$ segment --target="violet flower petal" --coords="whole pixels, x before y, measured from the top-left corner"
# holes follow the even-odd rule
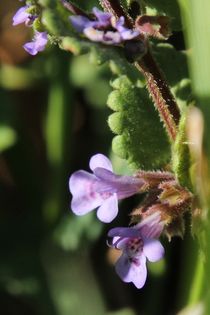
[[[39,52],[44,50],[48,40],[47,32],[36,32],[34,38],[32,42],[27,42],[29,43],[24,44],[23,48],[30,54],[32,55],[36,55]]]
[[[117,21],[114,17],[111,21],[112,21],[112,25],[119,33],[121,37],[121,40],[129,40],[134,38],[138,36],[141,33],[137,30],[135,30],[129,29],[124,26],[125,19],[122,15]]]
[[[133,177],[134,176],[126,176],[116,175],[110,171],[104,168],[99,167],[94,169],[94,174],[95,174],[97,178],[101,179],[101,180],[112,188],[112,191],[117,193],[118,199],[123,199],[133,195],[138,192],[145,183],[142,179]]]
[[[72,174],[69,181],[69,189],[73,196],[71,204],[72,211],[77,215],[83,215],[93,210],[99,206],[104,202],[104,200],[98,192],[97,194],[97,185],[99,185],[97,178],[93,175],[85,171],[81,170]]]
[[[144,255],[148,258],[149,261],[154,262],[155,262],[163,258],[164,254],[164,249],[162,245],[158,240],[152,239],[148,239],[144,241],[143,251]]]
[[[115,227],[117,228],[112,228],[108,233],[108,237],[112,237],[119,236],[119,237],[134,238],[141,236],[140,235],[139,231],[137,229],[130,227],[132,228],[126,227]]]
[[[77,16],[70,16],[69,18],[71,22],[73,27],[74,27],[76,31],[80,32],[80,33],[84,31],[84,29],[90,26],[91,24],[91,20],[90,20],[86,17],[79,15]]]
[[[13,17],[13,24],[11,25],[15,26],[19,24],[24,23],[26,22],[30,15],[26,10],[28,9],[28,5],[24,6],[18,9],[18,10]]]
[[[105,155],[101,154],[97,154],[93,156],[92,157],[90,160],[89,165],[90,169],[94,172],[95,169],[99,167],[102,168],[103,168],[112,172],[113,170],[111,162]]]
[[[129,238],[124,237],[120,237],[116,236],[114,238],[113,236],[112,243],[111,242],[110,246],[120,250],[122,250],[126,249],[127,243],[129,240]]]
[[[115,45],[120,44],[122,41],[121,35],[120,33],[111,31],[108,31],[104,33],[103,43],[106,44],[113,45],[111,44]]]
[[[160,212],[157,212],[153,214],[142,220],[141,223],[137,224],[136,227],[136,228],[140,230],[141,234],[144,239],[158,238],[162,232],[164,227],[164,222],[161,221]]]
[[[111,22],[112,27],[116,29],[117,31],[122,32],[120,31],[124,30],[125,27],[124,26],[125,19],[122,15],[119,19],[117,19],[114,17],[112,17]]]
[[[136,262],[132,262],[126,254],[122,254],[120,258],[118,260],[115,266],[116,271],[120,278],[125,282],[130,283],[128,282],[133,282],[136,287],[140,289],[144,286],[146,280],[147,274],[146,263],[146,259],[144,255],[141,255]]]
[[[122,186],[131,185],[137,186],[139,190],[139,187],[145,184],[145,181],[139,178],[133,177],[135,176],[117,175],[115,174],[111,171],[102,167],[98,167],[94,169],[94,174],[99,178],[107,182],[112,183],[116,183]]]
[[[92,25],[92,26],[97,28],[98,27],[108,27],[110,24],[110,20],[112,16],[113,15],[107,12],[104,12],[95,7],[92,10],[93,14],[95,15],[98,20],[99,21],[94,21]]]
[[[91,40],[92,41],[99,42],[103,42],[104,32],[96,29],[90,26],[91,27],[86,27],[83,31],[87,38]]]
[[[133,30],[125,29],[124,30],[120,32],[120,34],[123,40],[130,40],[138,36],[140,33],[141,32]]]
[[[112,171],[112,166],[110,160],[105,156],[101,154],[96,154],[91,159],[89,164],[94,173],[94,175],[82,170],[76,172],[71,175],[69,183],[70,192],[72,193],[73,197],[71,205],[72,209],[75,214],[82,215],[100,206],[97,213],[99,219],[104,222],[111,222],[116,216],[118,212],[118,199],[122,199],[130,196],[139,191],[141,187],[145,184],[143,180],[135,177],[115,175]]]
[[[97,212],[97,216],[99,220],[105,223],[109,223],[110,222],[117,216],[118,212],[118,201],[117,196],[118,195],[114,194],[112,196],[103,201],[102,205],[99,208]]]
[[[144,255],[141,255],[138,262],[140,264],[138,265],[134,263],[133,262],[129,271],[128,278],[130,278],[134,285],[139,289],[141,289],[144,285],[146,281],[147,276],[146,259]]]
[[[32,55],[36,55],[38,52],[36,48],[36,46],[33,40],[32,42],[28,42],[23,45],[23,47],[28,53]]]
[[[107,45],[115,45],[121,43],[121,35],[117,32],[113,32],[111,31],[105,32],[101,30],[95,29],[95,28],[91,26],[86,28],[83,31],[87,38],[95,42],[100,42]]]
[[[126,276],[129,274],[129,270],[131,266],[130,260],[129,260],[128,256],[124,253],[123,253],[116,262],[115,267],[116,272],[121,279],[125,282],[130,282],[130,279]]]

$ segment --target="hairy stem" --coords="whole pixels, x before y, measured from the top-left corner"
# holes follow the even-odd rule
[[[140,61],[135,63],[135,65],[140,72],[145,76],[147,84],[147,88],[153,100],[156,107],[159,112],[161,118],[165,125],[170,138],[174,141],[176,137],[177,131],[177,126],[179,122],[180,118],[180,112],[177,104],[161,71],[153,58],[153,57],[149,50],[144,57]]]
[[[148,48],[148,52],[142,57],[141,61],[136,62],[135,65],[140,72],[145,76],[147,84],[147,88],[152,98],[162,120],[168,133],[170,139],[173,141],[175,140],[177,132],[177,126],[179,122],[180,118],[180,111],[176,102],[164,77],[164,76],[155,61],[149,49]],[[130,28],[134,28],[135,24],[133,20],[124,10],[120,4],[118,0],[100,0],[101,5],[105,10],[110,12],[118,18],[121,16],[125,16],[125,25]]]
[[[194,274],[194,278],[190,288],[190,290],[188,302],[188,306],[193,305],[197,303],[201,300],[203,291],[203,286],[205,274],[203,258],[199,252],[198,254],[197,261]]]

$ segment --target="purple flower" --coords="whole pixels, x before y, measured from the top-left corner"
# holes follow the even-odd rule
[[[91,20],[90,20],[86,17],[84,16],[79,15],[75,16],[70,16],[70,20],[72,24],[76,31],[80,32],[80,33],[84,31],[85,28],[90,27],[91,27],[92,24]]]
[[[97,42],[101,42],[105,44],[112,45],[120,44],[121,42],[121,37],[119,33],[110,31],[106,32],[99,30],[96,29],[92,27],[87,27],[89,28],[85,28],[84,33],[86,36],[88,38],[93,41]]]
[[[110,23],[112,15],[109,13],[101,11],[95,7],[92,10],[92,11],[96,18],[96,20],[91,20],[86,17],[81,15],[71,16],[70,15],[70,20],[74,28],[79,32],[83,32],[84,30],[85,29],[91,27],[99,29],[102,29],[110,26]]]
[[[27,43],[23,46],[26,51],[30,54],[32,55],[36,55],[39,52],[44,50],[46,45],[48,41],[48,37],[47,32],[36,32],[34,37],[33,40],[33,41]]]
[[[18,9],[18,10],[14,16],[13,17],[13,26],[20,25],[18,24],[25,23],[28,27],[34,21],[37,16],[29,13],[27,11],[29,7],[30,6],[26,5]]]
[[[108,223],[112,221],[118,214],[118,200],[128,197],[138,192],[145,183],[144,180],[130,176],[120,176],[113,173],[111,162],[107,157],[101,154],[95,154],[90,160],[89,166],[93,173],[92,174],[82,170],[77,171],[71,175],[69,182],[70,191],[73,196],[71,204],[72,211],[77,215],[83,215],[97,208],[97,215],[100,221]]]
[[[159,237],[163,229],[163,224],[160,220],[160,214],[157,212],[143,220],[141,223],[133,227],[127,228],[122,227],[114,228],[109,231],[108,236],[113,238],[111,247],[112,246],[118,249],[122,250],[122,254],[116,263],[115,267],[116,271],[119,276],[123,281],[128,283],[133,282],[136,287],[140,289],[144,286],[147,276],[146,259],[152,262],[156,262],[162,258],[164,254],[164,249],[160,242],[155,238]]]
[[[140,34],[138,30],[127,29],[124,25],[125,20],[123,16],[118,20],[113,16],[109,13],[101,11],[94,7],[92,11],[96,19],[95,20],[91,20],[84,16],[80,15],[70,17],[71,22],[74,28],[79,32],[83,32],[87,38],[93,41],[97,42],[101,42],[108,45],[117,45],[127,40],[130,40],[136,37]]]
[[[111,25],[112,23],[112,27],[116,29],[121,36],[122,40],[130,40],[136,37],[140,34],[139,31],[126,28],[124,25],[125,21],[125,19],[122,15],[117,21],[115,18],[112,18]]]
[[[110,26],[110,22],[111,20],[112,14],[107,12],[104,12],[100,10],[95,7],[92,10],[93,13],[97,19],[97,20],[92,22],[92,26],[96,28],[105,28]]]

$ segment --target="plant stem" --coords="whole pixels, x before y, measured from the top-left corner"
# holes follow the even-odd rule
[[[135,65],[139,71],[143,74],[146,80],[147,84],[147,88],[152,98],[162,120],[164,124],[170,139],[173,141],[175,140],[177,132],[177,128],[180,118],[180,112],[179,108],[161,71],[155,61],[148,47],[147,53],[142,57],[141,61],[136,62]],[[111,12],[115,17],[120,18],[120,16],[125,16],[125,25],[130,28],[134,28],[135,24],[134,20],[126,13],[120,4],[118,0],[100,0],[102,7],[107,11]]]
[[[203,285],[205,273],[204,272],[204,263],[203,258],[200,253],[198,255],[197,262],[194,274],[195,275],[193,281],[191,285],[191,289],[189,295],[189,297],[187,305],[189,306],[198,303],[202,295]]]
[[[180,112],[176,102],[161,71],[157,65],[152,55],[148,49],[148,52],[142,57],[141,61],[135,63],[135,65],[140,72],[145,76],[147,84],[147,88],[162,119],[165,125],[170,138],[174,141],[176,137],[177,131],[177,126],[179,122],[180,118]]]

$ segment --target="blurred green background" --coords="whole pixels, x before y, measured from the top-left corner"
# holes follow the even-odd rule
[[[124,284],[115,273],[113,265],[117,255],[106,247],[106,235],[109,227],[128,224],[127,213],[140,201],[132,197],[121,204],[120,216],[109,226],[101,224],[92,213],[83,217],[75,217],[70,210],[70,194],[68,188],[68,180],[71,173],[78,169],[88,169],[89,158],[95,153],[100,152],[112,157],[115,170],[119,173],[126,172],[125,163],[111,153],[111,141],[113,136],[107,124],[107,119],[110,111],[106,106],[107,97],[111,89],[109,83],[113,79],[107,65],[99,66],[91,65],[88,54],[76,57],[53,46],[35,57],[31,57],[23,50],[22,45],[31,38],[30,29],[22,25],[15,27],[11,25],[13,15],[21,4],[17,0],[0,2],[0,161],[0,314],[5,315],[114,315],[175,314],[185,303],[190,280],[184,271],[194,267],[182,258],[187,249],[190,253],[189,260],[193,262],[191,246],[187,236],[184,241],[175,239],[166,250],[167,254],[165,260],[149,267],[148,281],[142,290],[138,290],[131,284]],[[184,45],[179,33],[176,38],[178,45]],[[87,7],[91,8],[95,1],[88,1]]]

